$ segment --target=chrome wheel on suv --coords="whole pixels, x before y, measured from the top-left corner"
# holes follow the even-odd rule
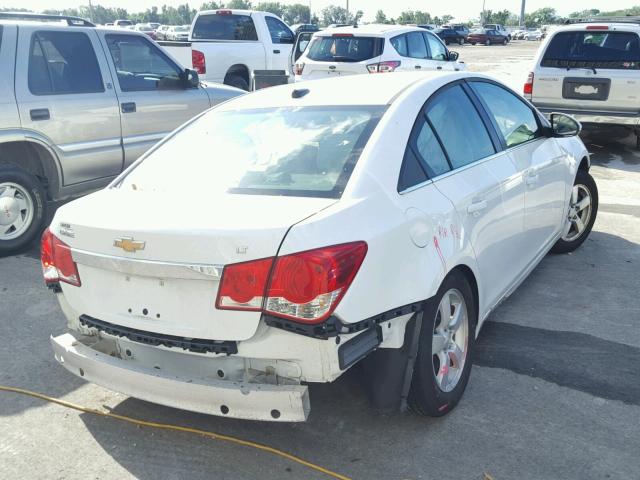
[[[34,214],[34,205],[31,197],[22,186],[12,182],[2,182],[0,185],[0,240],[11,240],[23,235],[32,223]]]

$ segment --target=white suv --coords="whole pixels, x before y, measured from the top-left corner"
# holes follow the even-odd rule
[[[449,51],[441,40],[434,34],[422,28],[392,25],[372,25],[345,27],[330,29],[315,33],[308,48],[295,64],[296,81],[331,77],[344,75],[401,71],[437,70],[466,70],[464,64],[457,61],[458,53]]]
[[[640,96],[638,92],[640,85],[640,17],[628,20],[606,21],[595,23],[580,23],[564,27],[553,32],[540,48],[524,88],[524,95],[545,114],[557,111],[571,114],[584,123],[610,124],[627,126],[640,134]]]

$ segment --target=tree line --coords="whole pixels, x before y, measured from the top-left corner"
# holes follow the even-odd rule
[[[353,12],[339,6],[331,5],[314,14],[310,10],[308,5],[298,3],[289,5],[279,2],[254,2],[250,0],[205,1],[198,10],[207,10],[220,8],[241,9],[250,9],[274,13],[290,25],[301,23],[311,23],[327,26],[333,24],[349,24],[358,23],[364,14],[362,10]],[[68,15],[91,19],[98,24],[110,23],[118,19],[128,19],[138,23],[153,22],[172,25],[190,24],[197,11],[187,3],[175,7],[164,5],[160,7],[152,7],[140,12],[130,13],[127,9],[105,7],[95,4],[91,11],[88,6],[60,10],[54,9],[46,9],[41,13]],[[556,8],[546,7],[525,14],[524,23],[527,28],[535,28],[548,24],[559,24],[571,19],[604,16],[640,15],[640,5],[626,9],[611,11],[603,11],[592,9],[575,12],[566,17],[558,16]],[[434,16],[427,12],[418,10],[405,10],[396,18],[388,17],[383,10],[377,10],[374,23],[395,24],[434,24],[439,25],[449,23],[454,17],[450,15]],[[486,10],[478,17],[484,23],[495,23],[511,26],[519,25],[519,16],[507,9],[499,11]],[[20,8],[0,8],[0,11],[28,11]],[[477,22],[472,21],[467,23],[470,26]]]

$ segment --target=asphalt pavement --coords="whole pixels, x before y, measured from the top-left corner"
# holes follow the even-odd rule
[[[592,173],[600,190],[600,208],[593,232],[583,246],[572,254],[547,256],[518,290],[493,313],[479,337],[475,361],[465,397],[454,411],[440,419],[422,418],[409,413],[381,413],[369,408],[355,368],[331,385],[311,385],[312,414],[306,424],[257,423],[203,415],[173,409],[130,398],[84,382],[55,363],[48,337],[64,332],[64,319],[55,299],[42,284],[37,244],[14,256],[0,258],[0,383],[39,391],[64,400],[137,418],[189,426],[260,442],[294,454],[355,479],[576,479],[640,479],[640,152],[625,131],[607,130],[584,132],[583,138],[593,155]],[[0,478],[107,479],[317,479],[328,477],[267,453],[194,435],[149,429],[74,411],[28,397],[0,392]],[[537,45],[520,41],[505,47],[464,46],[456,48],[474,70],[493,72],[519,90]]]

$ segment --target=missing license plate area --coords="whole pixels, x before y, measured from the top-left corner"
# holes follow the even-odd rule
[[[568,99],[595,100],[600,101],[604,101],[608,99],[611,85],[611,80],[598,78],[599,79],[579,78],[565,78],[563,82],[563,98]]]

